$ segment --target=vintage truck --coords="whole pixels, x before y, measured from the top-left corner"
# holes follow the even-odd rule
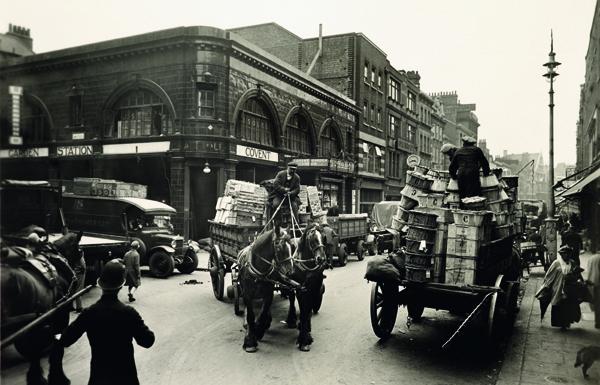
[[[48,240],[52,241],[60,237],[65,229],[72,230],[65,221],[62,211],[61,198],[61,188],[57,186],[52,186],[46,181],[29,181],[3,180],[0,186],[0,218],[1,234],[4,239],[10,239],[28,226],[35,225],[43,228],[47,233]],[[91,284],[95,283],[104,262],[110,259],[122,257],[128,248],[129,242],[122,237],[101,236],[84,234],[80,241],[80,247],[83,252],[87,267],[86,282]]]
[[[153,276],[164,278],[170,276],[176,267],[181,273],[190,274],[197,268],[200,248],[197,242],[192,240],[185,240],[182,236],[175,234],[171,222],[171,216],[177,212],[173,207],[158,201],[143,198],[121,197],[102,197],[64,193],[62,200],[64,215],[71,229],[84,231],[86,234],[103,237],[120,237],[129,241],[138,240],[141,265],[148,265]]]

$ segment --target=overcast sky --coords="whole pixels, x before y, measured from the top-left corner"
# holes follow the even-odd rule
[[[6,32],[9,22],[30,28],[34,43],[34,51],[38,53],[178,26],[205,25],[228,28],[274,21],[302,37],[318,36],[318,24],[322,22],[324,34],[362,32],[386,53],[393,66],[399,69],[418,70],[422,77],[421,88],[426,92],[457,91],[462,103],[476,103],[480,125],[479,138],[485,138],[494,155],[505,149],[511,152],[543,152],[546,162],[548,158],[548,84],[543,76],[550,43],[550,29],[554,29],[554,49],[561,64],[555,88],[555,162],[575,163],[575,136],[579,102],[579,90],[585,76],[585,59],[596,0],[444,0],[334,1],[322,0],[284,1],[256,1],[112,0],[90,1],[74,0],[33,1],[29,0],[1,0],[0,27]]]

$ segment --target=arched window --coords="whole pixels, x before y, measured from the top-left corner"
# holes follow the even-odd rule
[[[269,146],[273,146],[275,142],[273,134],[273,126],[272,119],[268,110],[263,102],[256,98],[251,98],[246,101],[239,114],[236,126],[237,128],[237,136],[242,140],[261,144]]]
[[[312,155],[312,149],[310,143],[309,125],[306,118],[300,114],[294,114],[289,120],[286,127],[286,131],[287,147],[289,150],[298,154],[307,155]]]
[[[23,144],[40,144],[50,140],[50,130],[51,130],[49,117],[45,110],[36,99],[31,97],[26,94],[20,103],[21,107],[21,113],[19,125],[20,127],[20,135],[23,139]],[[0,144],[5,147],[9,142],[9,138],[12,134],[12,117],[10,114],[11,108],[7,105],[2,111],[0,119],[0,125],[1,137]]]
[[[108,136],[115,136],[119,138],[160,135],[171,133],[173,126],[172,119],[167,108],[159,97],[148,89],[138,89],[129,92],[122,96],[113,107],[114,117],[114,124],[108,134]]]
[[[379,150],[374,146],[370,146],[369,151],[367,157],[367,166],[366,168],[367,172],[376,173],[380,173],[381,165],[381,154],[380,156],[377,150]]]
[[[328,124],[323,130],[321,134],[320,139],[319,156],[324,157],[334,157],[339,155],[342,149],[342,139],[339,137],[338,132],[333,124]]]

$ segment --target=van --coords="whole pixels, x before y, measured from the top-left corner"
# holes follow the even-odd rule
[[[130,241],[137,240],[139,244],[140,264],[149,266],[151,272],[154,276],[164,278],[172,274],[175,268],[185,274],[189,274],[197,269],[200,248],[197,242],[190,240],[185,241],[183,237],[174,233],[172,222],[172,216],[177,213],[174,208],[161,202],[148,199],[128,197],[105,197],[78,195],[64,192],[62,202],[63,210],[66,221],[73,230],[81,230],[88,234],[119,236],[125,237]]]

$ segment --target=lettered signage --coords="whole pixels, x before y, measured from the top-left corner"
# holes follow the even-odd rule
[[[0,150],[0,158],[29,158],[48,157],[49,151],[47,147],[45,148],[38,147],[36,148],[9,149]]]
[[[279,162],[279,154],[276,152],[255,148],[241,145],[237,145],[236,150],[236,154],[239,156],[255,159],[267,161],[272,162]]]
[[[59,157],[78,156],[93,155],[93,145],[81,145],[79,146],[58,146],[57,149],[56,155]]]

